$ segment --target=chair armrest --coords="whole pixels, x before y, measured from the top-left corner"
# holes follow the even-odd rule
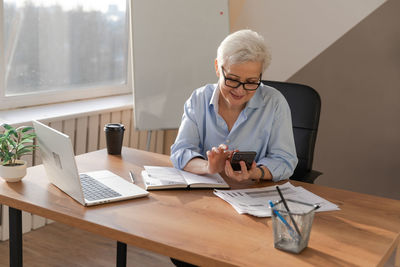
[[[314,182],[318,177],[319,176],[323,174],[324,173],[315,170],[311,170],[311,171],[304,174],[300,176],[294,177],[290,177],[291,180],[294,180],[309,183],[313,184]]]

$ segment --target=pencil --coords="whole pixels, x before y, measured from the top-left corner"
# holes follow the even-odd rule
[[[129,175],[132,182],[134,185],[135,181],[134,176],[132,172],[130,171],[129,170]]]
[[[274,205],[271,200],[269,200],[269,204],[273,213],[282,221],[287,228],[290,235],[294,240],[299,240],[299,237],[296,233],[291,226],[284,218],[279,212],[278,210],[273,209],[274,207]]]
[[[285,199],[282,194],[280,189],[279,186],[276,186],[276,188],[286,209],[293,224],[296,230],[296,231],[299,235],[301,238],[301,234],[296,222],[295,221],[293,218]]]

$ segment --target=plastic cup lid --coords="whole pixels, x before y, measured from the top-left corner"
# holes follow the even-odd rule
[[[104,130],[113,131],[118,131],[125,130],[124,126],[123,124],[113,123],[109,123],[111,124],[106,124],[104,128]]]

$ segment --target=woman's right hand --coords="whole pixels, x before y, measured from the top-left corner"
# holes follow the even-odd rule
[[[212,174],[217,173],[219,173],[225,170],[225,164],[226,160],[230,157],[230,151],[228,151],[228,146],[224,144],[222,144],[217,147],[213,147],[212,150],[207,151],[208,163],[207,165],[208,173]]]

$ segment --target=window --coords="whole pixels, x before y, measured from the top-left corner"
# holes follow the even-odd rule
[[[129,54],[129,11],[127,0],[1,0],[0,5],[1,17],[0,42],[0,70],[0,109],[79,99],[125,93],[130,93]]]

